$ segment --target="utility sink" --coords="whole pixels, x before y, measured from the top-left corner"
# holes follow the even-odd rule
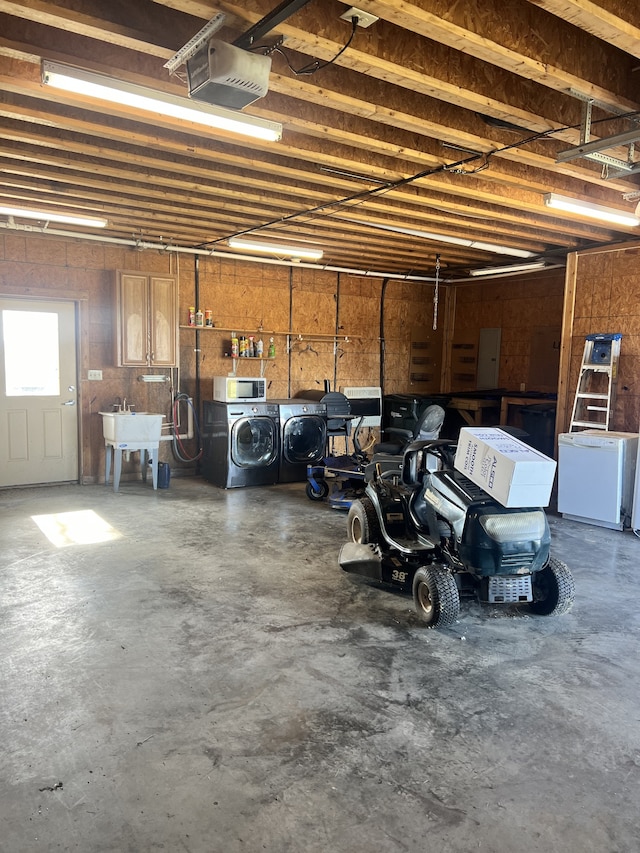
[[[166,415],[157,413],[143,412],[117,411],[115,412],[100,412],[103,420],[103,435],[106,440],[118,443],[153,442],[159,441],[161,436],[162,422]]]

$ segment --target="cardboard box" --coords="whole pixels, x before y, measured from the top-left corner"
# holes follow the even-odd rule
[[[505,507],[548,507],[555,474],[556,462],[499,428],[461,428],[454,467],[483,489]]]

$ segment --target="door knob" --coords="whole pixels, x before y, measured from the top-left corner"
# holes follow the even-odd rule
[[[77,403],[76,402],[75,400],[68,400],[61,404],[61,405],[66,406],[73,406]]]

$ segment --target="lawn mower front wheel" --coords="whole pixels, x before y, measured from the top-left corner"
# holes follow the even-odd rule
[[[310,482],[307,482],[305,488],[307,497],[313,501],[322,501],[329,495],[329,487],[325,480],[321,480],[317,482],[317,486]]]
[[[348,514],[347,521],[348,534],[351,541],[361,544],[375,543],[379,541],[381,537],[380,525],[374,504],[369,497],[363,496],[362,498],[352,501]]]
[[[572,606],[575,595],[575,584],[571,571],[565,563],[555,558],[551,557],[546,567],[532,575],[533,602],[529,604],[530,611],[538,615],[557,615],[567,612]]]
[[[414,604],[417,612],[426,626],[430,628],[443,628],[452,625],[459,615],[460,606],[459,593],[454,577],[449,570],[441,566],[423,566],[415,572],[412,587]]]

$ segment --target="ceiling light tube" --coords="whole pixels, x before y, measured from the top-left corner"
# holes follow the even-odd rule
[[[10,206],[0,205],[0,215],[31,219],[89,227],[103,228],[108,224],[108,220],[103,218],[78,215],[57,213],[41,210],[35,210],[24,208]]]
[[[198,104],[187,99],[92,72],[43,59],[42,66],[42,83],[71,92],[157,114],[161,118],[169,117],[268,141],[279,141],[282,135],[281,124],[220,107]]]
[[[499,267],[483,268],[470,270],[469,274],[472,276],[480,276],[505,273],[512,273],[532,271],[542,269],[546,267],[545,261],[538,261],[529,263],[516,264]]]
[[[282,256],[318,260],[323,257],[323,251],[315,249],[283,244],[282,245],[266,243],[235,237],[228,240],[228,244],[230,248],[276,255],[282,257]]]
[[[418,237],[424,239],[462,246],[479,250],[521,258],[535,257],[535,253],[531,251],[468,239],[434,233],[422,230],[369,222],[364,223],[357,220],[346,219],[355,224],[364,225],[384,230]]]
[[[621,225],[636,226],[640,224],[640,218],[632,213],[569,197],[565,197],[554,193],[548,193],[544,195],[544,204],[548,207],[597,219]]]

